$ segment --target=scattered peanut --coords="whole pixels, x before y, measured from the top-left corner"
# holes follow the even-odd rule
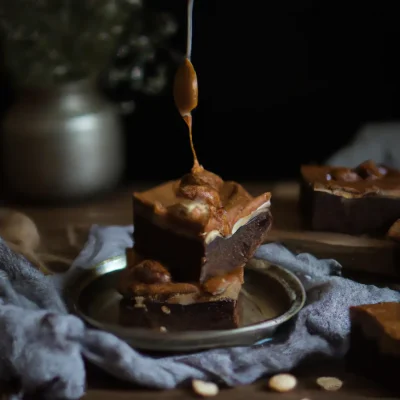
[[[40,236],[37,227],[31,218],[24,214],[11,209],[4,208],[0,208],[0,234],[11,250],[22,255],[33,265],[45,274],[51,274],[51,269],[47,267],[47,263],[52,263],[53,269],[58,262],[57,271],[61,268],[65,271],[66,265],[68,268],[73,261],[60,256],[45,253],[43,254],[36,253],[40,243]]]
[[[280,392],[286,392],[290,391],[295,388],[297,384],[297,380],[293,375],[285,373],[281,373],[283,374],[279,374],[272,376],[269,380],[269,388],[275,391]]]
[[[40,244],[40,238],[38,230],[32,219],[26,215],[10,209],[0,208],[0,235],[6,242],[10,242],[30,252],[34,252]]]
[[[161,308],[162,312],[166,314],[170,314],[171,312],[171,310],[166,306],[162,306]]]
[[[163,326],[162,326],[159,328],[160,332],[165,332],[163,333],[167,332],[167,328]]]
[[[333,377],[321,377],[317,379],[316,383],[322,388],[327,391],[336,391],[340,389],[342,387],[343,383],[340,379]]]
[[[214,383],[210,382],[206,382],[201,380],[194,379],[196,380],[192,380],[192,387],[196,394],[197,394],[204,397],[210,397],[214,396],[218,394],[219,390],[218,386]]]

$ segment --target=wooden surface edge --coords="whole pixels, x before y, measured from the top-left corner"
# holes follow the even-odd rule
[[[239,399],[244,400],[247,396],[254,400],[319,400],[362,400],[371,399],[398,400],[400,397],[386,397],[376,396],[358,395],[336,392],[308,391],[304,390],[300,391],[295,390],[289,393],[276,393],[266,390],[255,391],[234,389],[220,391],[214,398],[219,399],[234,400]],[[175,400],[191,398],[196,399],[202,398],[189,390],[177,391],[179,390],[162,391],[162,395],[153,391],[149,392],[135,391],[103,390],[90,390],[85,394],[84,399],[91,400],[134,400],[132,399],[143,400],[161,398],[164,400],[173,399]]]

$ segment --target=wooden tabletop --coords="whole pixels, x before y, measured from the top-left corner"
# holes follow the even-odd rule
[[[52,267],[57,268],[65,268],[77,255],[85,242],[89,228],[94,224],[107,225],[126,225],[132,223],[131,192],[153,186],[152,183],[145,184],[142,183],[122,188],[99,199],[93,200],[78,204],[71,204],[63,206],[29,207],[15,207],[27,214],[36,222],[42,238],[41,253],[47,255],[49,260],[54,260]],[[372,397],[389,399],[397,397],[380,386],[363,377],[346,370],[343,362],[324,362],[318,365],[300,367],[293,372],[299,380],[298,388],[287,394],[270,393],[266,387],[267,380],[263,379],[251,385],[236,388],[222,389],[216,398],[223,399],[243,399],[249,397],[256,399],[308,399],[312,400],[321,399],[364,399]],[[156,397],[161,400],[190,398],[195,396],[190,390],[180,390],[158,391],[135,387],[112,378],[95,367],[88,365],[88,391],[85,398],[89,400],[118,399],[148,399]],[[244,185],[252,194],[257,194],[267,190],[272,190],[274,194],[274,203],[277,208],[296,196],[298,187],[294,184],[278,184],[249,183]],[[318,388],[315,382],[319,376],[332,376],[340,378],[344,383],[343,387],[337,392],[325,392]],[[276,217],[274,221],[279,225]]]

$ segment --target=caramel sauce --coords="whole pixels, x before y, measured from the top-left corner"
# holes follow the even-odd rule
[[[301,173],[304,180],[315,189],[313,190],[330,192],[336,195],[348,198],[358,198],[375,194],[381,196],[400,196],[399,182],[400,172],[394,169],[377,164],[370,160],[368,160],[354,168],[312,165],[303,165],[301,168]]]
[[[175,104],[180,114],[188,126],[190,144],[193,155],[193,169],[201,168],[197,157],[193,142],[192,127],[192,116],[191,112],[198,106],[198,88],[197,75],[193,66],[190,60],[191,56],[192,40],[192,18],[193,4],[194,0],[188,0],[188,4],[187,23],[188,27],[186,57],[184,61],[178,69],[175,76],[173,90]]]
[[[162,284],[171,282],[171,276],[168,270],[160,263],[154,260],[149,260],[147,259],[134,266],[131,270],[132,275],[132,279],[139,282],[147,284]]]
[[[169,296],[179,294],[185,294],[200,293],[200,289],[196,285],[188,283],[175,283],[173,282],[152,284],[140,283],[134,281],[131,285],[131,289],[135,296]]]
[[[243,267],[241,267],[227,274],[221,276],[215,276],[207,280],[203,285],[203,290],[212,295],[219,295],[225,292],[226,289],[231,285],[235,283],[239,283],[244,284]]]
[[[202,285],[192,282],[174,282],[167,268],[159,262],[152,260],[144,259],[131,248],[126,251],[128,263],[127,267],[122,273],[118,287],[119,292],[123,295],[146,296],[167,296],[190,294],[200,295],[201,293],[214,296],[223,294],[232,284],[244,282],[243,267],[238,268],[228,273],[210,278]]]

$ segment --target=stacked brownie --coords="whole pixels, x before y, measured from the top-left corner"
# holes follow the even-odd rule
[[[124,324],[167,330],[186,330],[227,329],[237,327],[239,323],[238,303],[239,293],[244,280],[243,269],[256,250],[265,240],[272,223],[270,208],[270,192],[256,197],[252,196],[237,182],[225,182],[218,176],[196,165],[190,173],[178,180],[165,183],[150,190],[133,194],[134,234],[134,248],[128,250],[128,266],[122,275],[120,290],[123,296],[121,304],[121,317]]]
[[[372,161],[367,161],[354,168],[306,165],[301,168],[302,181],[301,185],[300,204],[306,227],[314,230],[334,232],[356,235],[385,236],[390,232],[390,236],[399,234],[399,228],[395,226],[390,230],[392,226],[400,217],[400,172],[382,165],[377,165]]]

